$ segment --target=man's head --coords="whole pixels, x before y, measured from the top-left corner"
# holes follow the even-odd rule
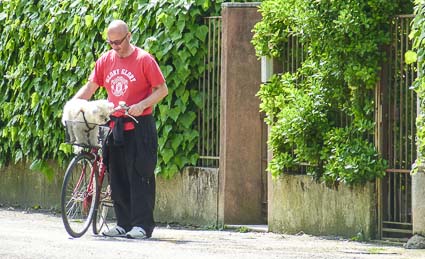
[[[124,21],[120,20],[113,20],[108,27],[107,32],[107,41],[110,45],[117,53],[120,57],[125,57],[132,53],[131,52],[130,42],[131,34],[128,29],[127,25]]]

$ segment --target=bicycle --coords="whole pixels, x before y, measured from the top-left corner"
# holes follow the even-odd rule
[[[92,223],[92,229],[94,234],[98,234],[107,223],[106,221],[109,210],[113,206],[109,184],[109,176],[104,163],[103,164],[102,148],[111,131],[107,125],[100,125],[89,123],[84,119],[84,122],[70,121],[65,121],[66,142],[80,148],[69,164],[66,170],[62,186],[61,195],[61,213],[63,222],[66,230],[69,235],[75,238],[80,237],[85,234]],[[127,113],[129,108],[123,101],[117,106],[112,113],[119,111],[123,111],[125,115],[131,117],[137,124],[137,120]],[[80,134],[78,138],[75,135],[74,129],[84,129],[85,135]],[[108,179],[105,184],[105,175]]]

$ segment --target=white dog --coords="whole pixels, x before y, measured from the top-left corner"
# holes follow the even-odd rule
[[[106,100],[87,101],[82,99],[72,99],[66,103],[64,107],[62,119],[62,123],[67,126],[69,137],[69,141],[76,144],[94,146],[99,146],[98,141],[99,125],[102,125],[109,121],[109,117],[114,108],[114,104]]]

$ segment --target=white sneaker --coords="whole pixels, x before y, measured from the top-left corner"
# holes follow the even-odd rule
[[[145,230],[143,228],[135,226],[130,231],[126,233],[126,237],[128,238],[135,239],[145,239],[147,238]]]
[[[113,237],[122,237],[126,236],[126,230],[119,226],[116,226],[112,228],[107,230],[102,233],[104,236]]]

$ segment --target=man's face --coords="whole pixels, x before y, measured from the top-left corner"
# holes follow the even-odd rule
[[[119,56],[123,56],[126,54],[129,47],[129,39],[130,35],[128,32],[124,33],[120,31],[112,31],[112,30],[108,32],[108,36],[107,43],[116,51]]]

